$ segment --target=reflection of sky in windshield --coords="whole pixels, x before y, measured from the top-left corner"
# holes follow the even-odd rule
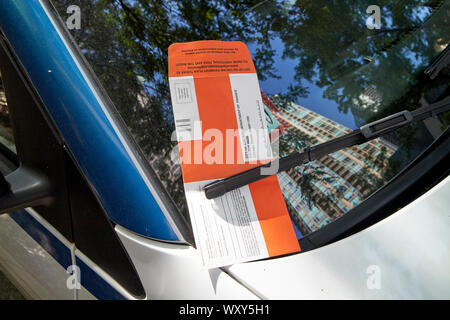
[[[327,89],[326,86],[321,88],[314,84],[315,79],[311,82],[302,78],[302,84],[308,89],[309,93],[304,97],[299,97],[295,102],[313,111],[345,126],[351,129],[357,129],[354,118],[350,108],[348,109],[347,113],[340,112],[338,103],[323,97],[323,93]],[[294,83],[295,67],[298,63],[297,59],[282,58],[284,47],[283,41],[279,37],[274,37],[271,41],[271,46],[276,52],[274,56],[274,67],[280,79],[268,77],[265,81],[260,81],[261,89],[270,96],[281,93],[286,93],[288,86]],[[413,9],[412,20],[416,24],[422,23],[429,18],[431,12],[430,8],[423,6],[418,6]],[[386,29],[393,28],[393,21],[391,8],[387,7],[382,9],[382,27]],[[412,52],[406,47],[403,53],[410,61],[412,65],[416,68],[424,64],[421,58]],[[256,51],[256,45],[247,43],[250,52],[254,55]],[[266,1],[263,1],[256,9],[261,10]],[[286,8],[291,6],[293,1],[284,3]],[[321,70],[314,69],[316,74],[320,74]],[[379,62],[375,58],[374,65]],[[362,19],[367,17],[363,14]]]
[[[351,129],[356,129],[354,118],[350,110],[349,110],[347,114],[338,111],[338,104],[334,101],[323,98],[322,92],[327,88],[320,88],[313,83],[303,79],[303,83],[308,87],[309,94],[304,98],[300,97],[295,102],[311,110]],[[267,77],[268,79],[260,82],[261,89],[270,96],[287,91],[287,87],[293,82],[295,71],[296,60],[287,58],[283,59],[282,56],[284,45],[281,39],[276,38],[271,41],[272,48],[277,51],[274,57],[275,62],[274,66],[281,78],[279,79]],[[255,44],[247,44],[253,57],[255,50]]]

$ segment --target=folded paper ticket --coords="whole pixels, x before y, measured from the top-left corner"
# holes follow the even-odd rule
[[[199,249],[205,267],[211,268],[301,251],[282,195],[277,176],[273,175],[259,181],[230,192],[219,198],[208,200],[202,190],[203,186],[217,179],[224,178],[270,161],[273,157],[264,107],[255,68],[246,45],[241,42],[207,41],[185,43],[176,43],[169,47],[169,82],[186,198],[197,248]]]

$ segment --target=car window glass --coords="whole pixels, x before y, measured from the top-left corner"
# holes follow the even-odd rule
[[[448,22],[450,18],[450,1],[383,1],[379,6],[379,16],[369,9],[371,1],[210,1],[159,1],[137,0],[104,1],[96,0],[53,0],[55,7],[68,26],[73,37],[105,88],[135,139],[181,212],[187,213],[180,167],[170,159],[174,144],[170,139],[174,127],[167,72],[167,50],[171,43],[210,39],[242,41],[248,45],[257,70],[268,118],[280,131],[279,150],[282,155],[340,136],[367,123],[405,109],[413,110],[443,99],[450,92],[448,66],[432,79],[423,72],[449,44]],[[315,231],[357,206],[388,181],[434,141],[449,121],[447,113],[367,143],[330,154],[308,164],[279,174],[279,180],[298,238]],[[80,24],[76,25],[67,10],[72,4],[80,7]]]

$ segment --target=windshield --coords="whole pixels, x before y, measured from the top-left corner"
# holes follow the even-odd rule
[[[168,47],[173,43],[207,39],[243,41],[249,48],[258,74],[270,130],[278,128],[282,134],[278,137],[281,156],[342,135],[367,123],[405,109],[413,110],[443,99],[449,92],[449,73],[446,67],[432,79],[422,72],[450,43],[450,1],[378,1],[378,6],[371,6],[372,1],[269,1],[239,1],[52,0],[60,15],[67,23],[73,37],[105,88],[130,131],[182,214],[188,218],[180,167],[170,154],[176,143],[171,138],[174,126],[168,79]],[[349,211],[386,183],[439,136],[449,119],[447,113],[359,146],[342,150],[277,175],[298,239],[320,228]],[[79,25],[74,24],[68,7],[75,4],[81,9]]]

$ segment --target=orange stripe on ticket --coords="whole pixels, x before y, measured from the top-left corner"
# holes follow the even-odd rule
[[[271,176],[267,178],[253,183],[249,185],[251,194],[253,198],[256,211],[262,230],[265,240],[269,256],[275,256],[300,251],[299,243],[296,238],[294,229],[283,198],[277,177]]]
[[[201,136],[195,134],[186,139],[178,139],[184,184],[224,178],[251,168],[271,160],[271,150],[269,158],[263,158],[256,154],[258,145],[253,137],[242,137],[243,127],[256,129],[267,130],[265,118],[256,116],[263,106],[254,65],[247,47],[243,42],[206,41],[194,42],[172,44],[169,49],[169,76],[172,81],[171,93],[173,105],[177,101],[174,111],[177,128],[177,135],[182,132],[192,134],[192,128],[188,126],[185,114],[193,118],[199,118],[201,123]],[[269,256],[275,256],[299,251],[300,249],[283,197],[277,177],[271,176],[267,178],[249,185],[251,195]],[[251,108],[245,100],[249,95],[244,91],[251,91],[255,101]],[[189,83],[181,83],[185,79],[191,79]],[[175,81],[181,81],[177,88]],[[268,141],[268,149],[272,150]]]

